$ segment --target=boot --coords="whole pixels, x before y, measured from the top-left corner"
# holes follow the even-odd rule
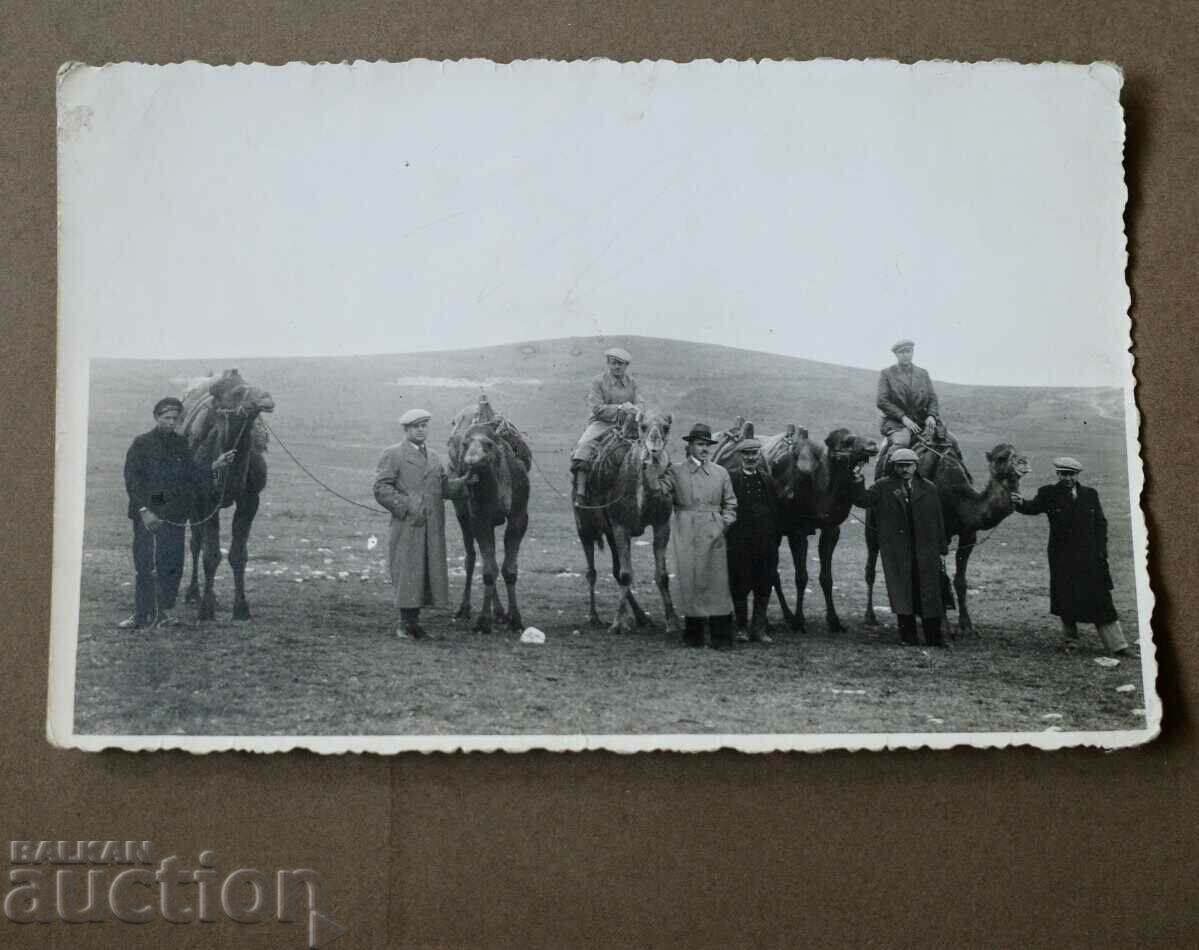
[[[766,644],[772,644],[773,640],[767,631],[767,611],[770,597],[769,593],[764,595],[755,593],[753,600],[753,616],[750,628],[749,640]]]
[[[731,615],[713,616],[709,618],[709,626],[711,638],[711,645],[713,649],[726,651],[734,649],[733,629],[733,619]]]
[[[915,616],[910,614],[898,614],[896,619],[901,641],[904,645],[917,645],[918,641],[916,631],[916,623]]]
[[[736,642],[748,642],[751,636],[747,633],[748,617],[748,608],[746,596],[734,598],[734,612],[736,620]]]
[[[577,502],[582,503],[587,500],[587,463],[580,460],[576,460],[572,463],[573,481],[573,500]]]
[[[419,608],[400,608],[400,622],[396,630],[396,636],[400,639],[421,639],[427,636],[426,632],[419,626]]]
[[[684,644],[689,647],[696,647],[701,648],[705,645],[704,640],[703,618],[697,618],[688,616],[684,618]]]
[[[930,646],[941,648],[948,648],[949,644],[944,638],[941,627],[941,617],[927,617],[922,619],[922,623],[926,644]]]

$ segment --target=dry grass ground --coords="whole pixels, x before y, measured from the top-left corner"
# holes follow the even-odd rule
[[[392,634],[395,618],[383,558],[388,518],[341,503],[308,480],[276,447],[270,452],[271,478],[251,539],[248,596],[255,619],[243,625],[230,621],[231,579],[224,564],[217,584],[223,607],[216,622],[201,625],[181,606],[181,627],[132,633],[114,626],[130,612],[132,574],[120,471],[127,442],[148,426],[148,406],[178,378],[209,368],[201,365],[99,363],[94,367],[76,693],[76,729],[85,734],[272,735],[948,732],[1123,729],[1143,727],[1144,685],[1137,661],[1102,667],[1097,636],[1070,657],[1056,653],[1056,624],[1048,614],[1044,518],[1011,517],[976,553],[971,564],[972,611],[982,637],[957,641],[950,651],[901,648],[891,625],[875,635],[861,626],[864,599],[862,527],[849,521],[836,556],[836,600],[848,633],[828,634],[813,578],[806,636],[776,629],[774,646],[746,645],[731,653],[687,650],[658,628],[620,637],[586,627],[586,583],[568,504],[549,487],[567,488],[567,452],[579,423],[582,383],[599,343],[565,343],[449,357],[375,357],[349,361],[244,361],[246,378],[271,389],[279,407],[270,424],[295,453],[339,491],[368,502],[374,462],[394,433],[399,408],[427,402],[442,424],[477,391],[422,376],[498,376],[491,397],[531,433],[537,451],[531,528],[522,551],[520,593],[525,622],[546,632],[545,645],[522,645],[507,631],[483,637],[442,611],[427,614],[434,642],[399,641]],[[1110,518],[1117,606],[1131,638],[1137,633],[1121,423],[1109,393],[947,388],[965,422],[959,431],[975,473],[986,470],[981,452],[1002,438],[1033,454],[1031,488],[1049,478],[1049,458],[1065,450],[1084,458]],[[662,378],[665,406],[718,423],[791,387],[796,405],[818,407],[795,415],[817,433],[841,423],[872,430],[871,374],[777,357],[779,379],[760,365],[730,366],[718,390],[686,391],[686,358],[701,350],[710,375],[724,350],[655,341],[663,361],[642,369],[643,379]],[[642,603],[660,618],[648,546],[635,547]],[[461,593],[460,539],[450,514],[451,596]],[[780,429],[788,417],[771,407],[759,414],[765,432]],[[616,585],[606,575],[600,582],[601,612],[615,605]],[[999,398],[998,424],[976,423]],[[783,570],[791,593],[791,560],[784,551]]]

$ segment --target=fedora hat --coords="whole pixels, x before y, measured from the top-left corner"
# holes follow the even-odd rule
[[[702,423],[696,423],[688,434],[682,438],[684,442],[702,442],[708,444],[715,444],[712,434],[710,426]]]

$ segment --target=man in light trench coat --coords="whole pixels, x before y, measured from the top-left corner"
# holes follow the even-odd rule
[[[660,491],[672,497],[674,508],[671,530],[671,541],[676,560],[679,585],[679,606],[685,618],[684,641],[687,646],[704,647],[704,620],[708,622],[712,648],[733,649],[733,604],[730,593],[725,533],[736,520],[737,500],[728,471],[708,458],[713,441],[709,425],[696,424],[684,439],[687,444],[686,456],[681,463],[671,463],[659,482]]]
[[[404,428],[405,440],[386,449],[378,465],[374,485],[374,495],[379,504],[392,513],[389,546],[389,564],[399,618],[396,634],[400,639],[424,639],[432,637],[420,624],[420,609],[425,606],[444,608],[449,605],[444,500],[461,490],[463,478],[448,479],[440,457],[426,445],[431,413],[421,409],[411,409],[398,420]]]

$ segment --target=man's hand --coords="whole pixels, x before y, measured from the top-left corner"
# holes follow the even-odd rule
[[[921,430],[919,425],[909,417],[905,415],[902,419],[902,425],[914,434],[918,434]]]
[[[237,449],[230,449],[217,457],[212,464],[212,471],[217,472],[229,466],[234,460],[237,453]]]
[[[162,520],[153,512],[147,508],[140,510],[140,514],[143,525],[146,529],[152,532],[156,531]]]
[[[625,402],[619,405],[618,409],[623,412],[631,412],[636,409],[635,405],[630,402]]]
[[[1023,504],[1024,500],[1023,496],[1018,492],[1013,491],[1009,493],[1012,504],[1017,507]]]

